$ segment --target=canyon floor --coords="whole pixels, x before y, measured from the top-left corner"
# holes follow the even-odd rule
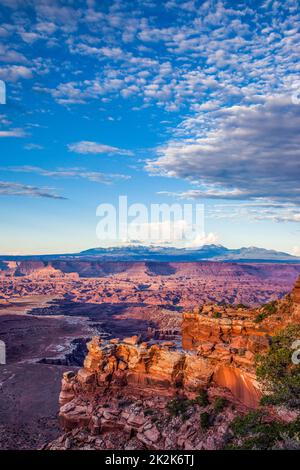
[[[6,343],[7,363],[0,366],[0,449],[36,449],[59,436],[58,418],[58,399],[63,373],[68,370],[77,371],[86,353],[85,342],[95,335],[105,339],[127,337],[138,333],[145,340],[161,341],[172,340],[180,347],[182,312],[206,303],[244,304],[254,306],[282,297],[290,291],[300,272],[300,265],[239,265],[232,263],[90,263],[78,262],[43,263],[39,262],[3,263],[0,272],[0,339]]]

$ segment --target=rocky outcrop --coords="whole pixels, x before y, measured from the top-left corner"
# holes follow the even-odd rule
[[[261,397],[260,389],[255,377],[255,374],[251,374],[247,373],[240,369],[233,367],[224,365],[218,368],[214,375],[214,379],[215,383],[230,390],[237,399],[251,408],[256,408],[258,404]]]
[[[170,397],[179,388],[183,388],[187,391],[193,392],[204,386],[208,385],[212,377],[215,367],[214,363],[193,353],[187,353],[177,348],[174,342],[163,342],[159,345],[142,342],[135,336],[116,342],[115,340],[103,341],[98,337],[94,337],[88,345],[89,352],[84,363],[84,368],[79,371],[76,377],[76,381],[84,391],[93,391],[108,386],[112,388],[125,385],[133,390],[150,395],[158,392]]]
[[[260,398],[259,387],[255,380],[255,354],[265,352],[269,346],[270,336],[268,329],[263,325],[255,323],[257,312],[243,308],[232,308],[216,306],[204,306],[192,312],[183,313],[182,342],[184,349],[195,351],[199,355],[215,365],[214,369],[213,380],[216,384],[228,388],[236,398],[249,407],[256,407]]]
[[[221,448],[226,442],[229,434],[230,421],[243,409],[238,405],[233,408],[230,404],[231,396],[222,389],[214,387],[210,388],[207,402],[202,403],[196,398],[201,388],[208,385],[213,373],[213,366],[209,361],[194,354],[175,349],[175,345],[170,342],[160,345],[146,345],[136,336],[119,341],[102,342],[97,336],[87,345],[89,350],[84,366],[77,374],[66,372],[63,377],[61,393],[59,398],[60,406],[59,419],[65,434],[47,446],[47,449],[117,449],[133,450],[148,449],[154,450],[171,449],[204,449],[209,450]],[[214,399],[221,396],[227,399],[227,406],[217,413],[214,408]],[[204,424],[201,420],[202,412],[208,417],[209,422]]]
[[[160,395],[149,397],[128,396],[126,388],[121,398],[112,393],[99,396],[96,403],[88,400],[87,396],[79,396],[61,407],[61,413],[68,417],[67,422],[62,421],[65,429],[65,434],[44,448],[52,450],[78,449],[89,450],[105,450],[109,449],[140,450],[144,449],[157,450],[173,450],[177,449],[192,450],[215,450],[223,447],[227,440],[230,433],[229,428],[231,422],[242,410],[238,408],[234,409],[229,405],[221,412],[217,413],[213,412],[214,395],[210,395],[211,403],[203,407],[190,400],[184,415],[173,416],[168,411],[168,398]],[[201,422],[201,413],[206,413],[209,418],[208,428]],[[182,397],[182,402],[188,401]]]
[[[166,408],[166,403],[175,396],[183,395],[193,400],[201,389],[206,389],[210,386],[213,391],[220,388],[232,391],[231,401],[237,400],[246,405],[254,408],[257,404],[260,396],[253,375],[235,367],[224,365],[223,355],[210,357],[205,357],[194,351],[188,352],[178,348],[173,342],[164,342],[160,344],[148,344],[140,341],[139,337],[135,336],[121,341],[117,340],[103,341],[95,336],[88,345],[89,352],[84,363],[84,368],[80,369],[76,375],[72,373],[65,373],[62,382],[62,387],[59,400],[61,406],[59,415],[61,423],[66,432],[78,427],[94,426],[95,419],[94,415],[96,403],[103,404],[107,400],[107,396],[122,399],[129,397],[135,401],[146,400],[153,401],[155,397],[160,397]],[[101,422],[101,429],[127,427],[130,423],[117,420],[116,414],[109,411],[103,416],[113,415],[112,422]]]
[[[300,277],[299,277],[294,287],[292,294],[293,301],[297,304],[300,304]]]
[[[289,323],[299,322],[299,280],[291,295],[279,301],[265,305],[258,309],[251,309],[241,306],[234,307],[207,305],[183,314],[182,331],[182,345],[172,341],[158,341],[144,342],[138,335],[122,339],[102,340],[96,335],[88,345],[88,351],[83,368],[76,373],[64,373],[60,398],[60,421],[67,434],[49,448],[67,448],[80,447],[89,448],[86,443],[92,443],[92,448],[115,448],[116,442],[124,449],[213,449],[222,447],[226,441],[230,422],[234,416],[233,409],[229,407],[218,417],[212,406],[212,397],[219,393],[233,404],[237,413],[242,409],[256,408],[262,395],[255,376],[255,355],[267,351],[273,334]],[[169,428],[170,418],[167,409],[183,414],[186,419],[173,423],[176,432]],[[204,409],[206,423],[209,428],[215,426],[213,433],[207,432],[198,412],[198,407],[202,413]],[[208,390],[208,400],[197,399],[200,390]],[[155,414],[155,420],[149,417]],[[199,438],[199,426],[202,431]]]

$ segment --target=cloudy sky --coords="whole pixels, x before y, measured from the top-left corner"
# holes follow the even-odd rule
[[[229,247],[256,246],[281,250],[300,255],[300,65],[300,17],[298,0],[252,0],[171,0],[163,2],[154,0],[0,0],[0,79],[6,86],[6,104],[0,104],[0,253],[71,252],[99,245],[96,235],[96,208],[101,203],[117,204],[119,195],[127,195],[129,203],[180,203],[205,204],[205,243],[219,243]]]

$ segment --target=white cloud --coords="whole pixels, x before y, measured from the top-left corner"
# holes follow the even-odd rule
[[[3,44],[0,44],[0,61],[8,63],[23,63],[27,62],[27,60],[25,56],[21,53]]]
[[[21,196],[39,198],[58,199],[63,200],[67,198],[60,196],[53,192],[52,188],[41,188],[33,186],[12,182],[0,181],[0,196]]]
[[[104,184],[110,184],[114,183],[118,181],[126,180],[130,179],[130,176],[121,174],[113,173],[103,173],[101,172],[88,170],[84,168],[60,168],[53,170],[44,169],[39,167],[26,165],[28,166],[6,167],[4,170],[19,173],[25,173],[36,174],[47,177],[69,179],[84,179],[92,182]]]
[[[29,143],[25,145],[24,144],[24,148],[27,150],[42,150],[44,147],[42,145],[33,143]]]
[[[69,150],[76,153],[85,154],[113,154],[128,155],[132,155],[132,152],[122,149],[104,144],[91,141],[79,141],[81,142],[73,143],[68,145]]]
[[[193,240],[186,245],[186,247],[193,248],[202,247],[200,246],[207,245],[215,244],[217,243],[219,239],[218,235],[212,232],[207,233],[209,234],[200,234],[196,236]]]
[[[0,69],[0,78],[6,81],[16,82],[20,79],[28,79],[32,78],[32,73],[31,69],[25,66],[17,65],[12,65],[10,66],[4,67]]]
[[[0,138],[13,137],[22,138],[20,137],[25,137],[26,134],[25,133],[22,129],[13,129],[11,130],[6,130],[0,131]]]
[[[207,132],[203,137],[173,141],[158,150],[158,158],[148,162],[146,167],[149,173],[185,179],[199,186],[194,190],[187,191],[183,196],[189,196],[193,198],[205,197],[227,199],[249,199],[264,198],[275,200],[293,202],[300,202],[299,176],[300,172],[300,107],[292,103],[290,97],[281,96],[269,99],[263,105],[247,106],[237,106],[224,109],[215,129]]]
[[[300,247],[298,246],[294,246],[291,251],[291,253],[295,256],[296,256],[300,257]]]

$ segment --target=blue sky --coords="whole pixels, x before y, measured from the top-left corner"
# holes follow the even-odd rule
[[[230,247],[257,246],[281,250],[300,255],[300,186],[300,106],[299,92],[300,22],[299,6],[296,0],[277,1],[173,0],[163,2],[151,0],[138,1],[0,0],[0,79],[5,82],[7,91],[6,104],[0,104],[0,253],[72,252],[98,245],[96,207],[101,203],[117,203],[118,195],[128,195],[129,203],[200,203],[205,205],[205,236],[202,243],[219,243]]]

